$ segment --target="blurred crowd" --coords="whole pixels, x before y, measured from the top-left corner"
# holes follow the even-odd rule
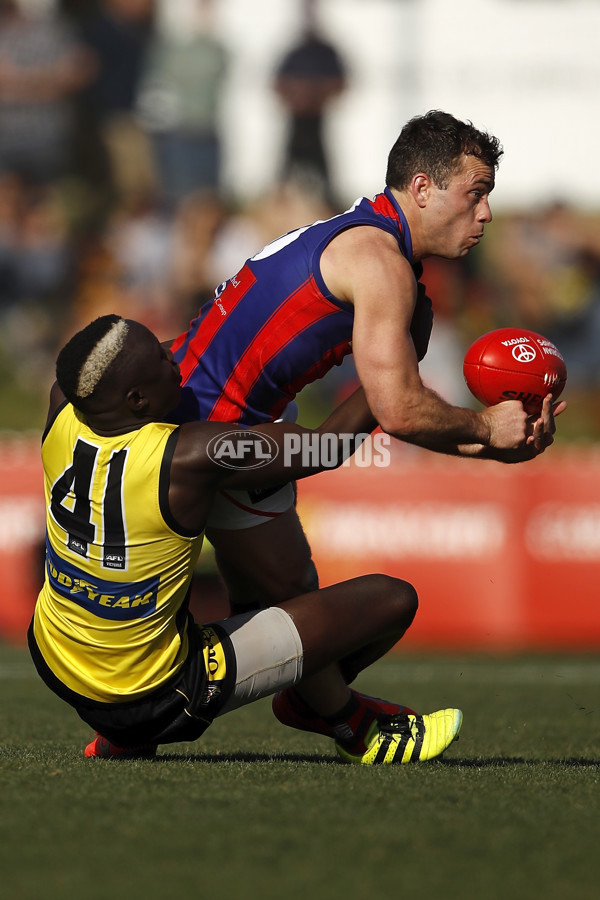
[[[60,0],[44,15],[20,0],[0,0],[0,373],[3,391],[44,393],[51,380],[55,353],[69,335],[96,315],[115,311],[144,322],[164,340],[179,333],[217,286],[269,240],[290,229],[336,213],[355,199],[335,197],[322,127],[330,103],[352,84],[342,57],[316,29],[312,3],[306,2],[306,30],[273,73],[273,88],[289,125],[281,172],[274,172],[271,189],[249,205],[230,195],[222,178],[223,148],[218,105],[232,60],[213,29],[211,0],[190,0],[190,15],[183,30],[169,21],[169,4],[150,0]],[[569,372],[568,395],[579,399],[578,427],[584,436],[600,437],[600,220],[551,197],[546,208],[496,217],[481,246],[463,262],[427,261],[425,279],[435,305],[436,325],[423,376],[452,402],[468,402],[461,372],[463,350],[480,333],[504,325],[525,325],[554,340],[565,356]],[[350,362],[318,388],[327,403],[351,385],[355,376]],[[0,428],[12,427],[3,415]]]

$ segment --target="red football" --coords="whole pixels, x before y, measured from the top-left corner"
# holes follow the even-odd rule
[[[567,377],[565,362],[554,344],[542,336],[527,329],[508,327],[489,332],[478,338],[469,348],[464,357],[463,372],[467,385],[474,396],[487,407],[506,400],[520,400],[528,413],[534,414],[540,411],[543,399],[550,392],[556,400],[564,389]]]

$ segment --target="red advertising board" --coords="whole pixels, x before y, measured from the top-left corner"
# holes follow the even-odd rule
[[[15,642],[23,642],[43,573],[44,519],[44,501],[39,439],[14,437],[0,442],[0,637]]]
[[[600,578],[600,452],[553,450],[534,461],[516,466],[449,458],[415,451],[397,454],[388,468],[348,466],[305,480],[299,487],[299,507],[323,585],[370,572],[382,572],[408,580],[416,586],[420,600],[418,615],[403,642],[425,646],[502,649],[580,649],[600,646],[600,604],[597,591]]]
[[[600,605],[597,586],[600,580],[600,450],[554,449],[531,463],[514,466],[454,459],[402,447],[386,466],[350,464],[299,483],[299,511],[312,546],[322,586],[369,572],[382,572],[412,581],[420,596],[419,612],[403,643],[421,647],[502,650],[525,649],[590,649],[600,647]],[[23,641],[41,579],[44,532],[44,505],[38,440],[14,439],[0,441],[0,639]]]

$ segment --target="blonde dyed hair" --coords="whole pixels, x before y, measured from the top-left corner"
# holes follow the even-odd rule
[[[76,389],[77,396],[83,399],[88,397],[93,393],[102,377],[111,364],[122,350],[129,331],[129,323],[124,319],[118,319],[111,326],[104,336],[100,338],[90,352],[79,372]]]

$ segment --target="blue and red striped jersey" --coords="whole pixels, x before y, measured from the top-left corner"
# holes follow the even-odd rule
[[[320,378],[350,352],[354,314],[352,306],[335,298],[328,290],[321,276],[319,261],[324,248],[337,234],[350,227],[368,225],[380,228],[395,236],[402,254],[411,262],[413,249],[407,222],[390,189],[386,189],[372,200],[361,198],[346,212],[289,233],[270,243],[247,262],[237,274],[218,287],[212,300],[203,305],[187,331],[174,340],[172,349],[182,373],[182,400],[171,420],[178,422],[202,419],[236,423],[247,426],[276,419],[286,406],[305,385]]]

